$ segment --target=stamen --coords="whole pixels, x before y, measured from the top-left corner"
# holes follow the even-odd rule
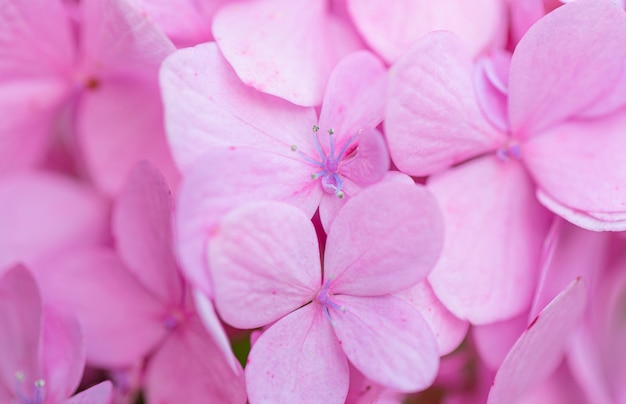
[[[323,188],[325,192],[335,194],[338,198],[342,198],[346,195],[343,191],[344,182],[338,172],[341,164],[351,161],[352,154],[347,161],[341,161],[346,157],[346,153],[351,145],[357,140],[363,129],[359,129],[356,134],[349,138],[342,146],[338,154],[334,136],[335,132],[333,128],[328,129],[329,154],[327,155],[321,146],[319,138],[319,131],[320,129],[318,125],[312,125],[313,137],[313,142],[318,155],[319,159],[313,158],[300,151],[296,145],[291,145],[291,150],[296,153],[305,161],[314,166],[322,169],[310,176],[314,180],[321,179]]]
[[[329,295],[328,290],[331,281],[329,278],[326,282],[318,294],[317,299],[318,303],[322,304],[322,308],[326,317],[331,324],[331,325],[335,325],[335,321],[331,319],[328,308],[328,306],[337,311],[345,312],[346,310],[345,306],[340,306],[331,300]]]
[[[35,403],[39,404],[44,402],[45,394],[45,381],[42,379],[40,379],[34,382],[34,383],[36,391],[35,392]]]
[[[302,158],[309,163],[319,167],[325,167],[322,163],[318,161],[313,159],[300,151],[296,145],[291,145],[291,150],[295,152]]]

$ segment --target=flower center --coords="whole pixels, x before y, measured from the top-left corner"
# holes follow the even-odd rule
[[[184,322],[186,318],[186,314],[182,310],[178,309],[174,309],[168,315],[163,322],[164,327],[169,331],[176,329],[180,324]]]
[[[347,153],[348,149],[355,141],[358,137],[358,133],[353,136],[346,141],[337,153],[334,137],[334,131],[332,128],[327,131],[329,144],[329,153],[327,154],[321,146],[318,135],[320,128],[315,124],[312,129],[315,148],[318,156],[313,158],[301,152],[295,144],[290,148],[306,161],[320,170],[312,174],[312,180],[320,179],[323,188],[325,192],[334,194],[340,198],[344,198],[343,185],[343,181],[338,172],[342,161],[349,153]]]
[[[25,380],[25,374],[21,371],[17,371],[15,374],[15,394],[19,404],[43,404],[45,400],[45,381],[42,379],[36,380],[29,390]]]
[[[316,298],[317,302],[322,305],[322,308],[326,316],[330,323],[334,325],[334,321],[330,317],[328,306],[337,311],[344,312],[347,310],[344,306],[340,306],[331,300],[328,289],[332,280],[328,280],[324,285],[318,294]]]
[[[500,160],[505,162],[511,159],[520,160],[522,157],[522,153],[520,144],[514,141],[512,141],[507,144],[501,147],[496,150],[496,155]]]

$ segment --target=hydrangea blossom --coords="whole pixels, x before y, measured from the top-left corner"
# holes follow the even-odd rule
[[[307,402],[341,402],[347,396],[349,375],[347,359],[368,378],[397,390],[406,392],[424,389],[433,382],[438,363],[437,344],[428,325],[416,309],[392,294],[412,286],[424,278],[438,257],[443,233],[436,201],[421,187],[396,183],[384,183],[368,188],[346,204],[329,229],[322,266],[319,259],[319,248],[314,228],[304,213],[292,206],[277,202],[261,202],[244,206],[227,215],[213,233],[209,257],[216,284],[216,306],[227,323],[240,328],[253,328],[272,324],[253,345],[246,368],[246,380],[251,402],[296,400]],[[242,257],[241,248],[248,252]]]

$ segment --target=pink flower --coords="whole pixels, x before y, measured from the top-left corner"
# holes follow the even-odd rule
[[[229,213],[215,230],[209,249],[209,257],[216,284],[216,306],[225,321],[238,328],[254,328],[272,324],[258,339],[251,350],[246,369],[247,388],[251,402],[342,402],[347,396],[349,379],[348,360],[369,379],[400,391],[414,391],[426,388],[434,379],[438,365],[438,348],[429,326],[414,307],[391,294],[412,286],[424,278],[438,257],[442,236],[442,227],[436,202],[421,186],[385,182],[366,189],[344,206],[330,227],[322,266],[319,259],[319,248],[313,224],[300,209],[278,202],[260,202],[247,205]]]
[[[206,268],[205,247],[212,228],[225,212],[245,202],[259,200],[281,200],[300,207],[310,218],[319,206],[322,223],[326,229],[340,207],[363,188],[382,180],[387,174],[389,159],[383,137],[375,128],[382,120],[386,86],[386,70],[379,60],[368,52],[357,52],[343,59],[331,75],[319,117],[314,108],[299,107],[278,98],[257,92],[241,83],[214,44],[204,44],[193,48],[178,51],[165,61],[161,75],[166,111],[166,125],[173,153],[185,178],[180,191],[177,215],[179,255],[187,278],[207,295],[212,295],[211,281]]]
[[[41,1],[14,0],[3,2],[0,11],[0,103],[4,118],[0,124],[0,174],[38,164],[43,160],[49,145],[59,137],[77,154],[76,160],[83,165],[99,187],[110,194],[119,189],[130,167],[141,158],[148,158],[156,162],[173,183],[178,177],[167,146],[161,118],[162,110],[157,79],[158,68],[166,55],[174,50],[173,45],[159,30],[125,0],[84,0],[78,5],[79,23],[72,21],[64,4],[59,0]]]
[[[91,364],[107,368],[126,367],[147,359],[143,381],[147,398],[152,402],[176,402],[181,400],[187,403],[204,402],[207,396],[225,402],[246,402],[242,371],[231,352],[223,329],[213,335],[206,330],[194,306],[190,288],[181,277],[173,253],[171,226],[172,204],[170,192],[161,173],[147,162],[143,162],[133,170],[115,202],[113,213],[113,229],[117,250],[98,248],[76,250],[50,262],[39,264],[37,271],[46,300],[75,310],[85,330],[88,358]],[[212,330],[219,330],[213,323]]]
[[[109,404],[111,397],[111,382],[104,382],[72,398],[69,398],[79,385],[85,363],[85,353],[81,329],[76,319],[51,306],[43,306],[37,284],[31,274],[22,266],[16,266],[0,275],[0,358],[0,403],[36,404],[77,403],[83,402]]]
[[[436,294],[455,315],[476,324],[505,320],[523,312],[529,306],[535,284],[542,245],[549,226],[550,217],[541,204],[578,225],[595,230],[624,229],[623,213],[626,207],[626,195],[622,186],[626,179],[621,159],[626,145],[621,134],[626,116],[622,111],[611,115],[624,101],[621,78],[626,52],[621,40],[626,37],[626,17],[621,9],[607,1],[581,0],[558,8],[535,24],[519,42],[510,60],[504,52],[475,65],[459,39],[447,32],[433,33],[423,39],[392,68],[386,120],[386,133],[392,158],[400,170],[412,175],[432,175],[427,184],[443,205],[447,231],[441,260],[428,278]],[[598,26],[597,21],[611,21]]]

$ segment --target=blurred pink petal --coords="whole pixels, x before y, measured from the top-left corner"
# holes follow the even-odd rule
[[[39,352],[41,327],[42,304],[37,284],[28,270],[20,265],[12,268],[0,275],[0,347],[2,360],[0,362],[0,384],[13,400],[19,389],[30,398],[36,380],[41,380],[44,376],[40,364]]]
[[[494,371],[498,370],[510,350],[528,325],[528,314],[525,312],[517,316],[498,322],[482,325],[477,325],[472,328],[472,338],[478,354],[480,358],[488,368]]]
[[[20,262],[32,263],[49,256],[63,253],[72,249],[103,244],[108,238],[108,207],[106,201],[92,190],[84,185],[63,176],[47,172],[26,172],[2,178],[0,182],[0,228],[12,230],[0,232],[0,270],[13,263]]]
[[[113,396],[113,387],[110,381],[106,381],[100,383],[81,392],[65,401],[65,404],[110,404]]]
[[[310,304],[285,316],[265,331],[258,339],[250,353],[246,369],[247,388],[250,402],[343,402],[347,394],[349,378],[348,363],[337,338],[330,323],[316,304]]]
[[[178,47],[184,47],[191,46],[212,40],[211,23],[213,16],[222,5],[228,3],[229,0],[212,0],[208,1],[188,0],[179,1],[163,0],[138,0],[139,8],[148,14],[174,43]]]
[[[572,332],[579,324],[585,308],[586,300],[586,294],[582,279],[576,279],[553,300],[531,323],[509,352],[495,378],[494,383],[489,394],[488,403],[509,403],[512,397],[521,397],[523,393],[544,380],[556,369],[562,358]]]
[[[0,174],[16,171],[29,167],[41,162],[49,145],[61,103],[67,95],[67,86],[63,80],[52,77],[10,79],[10,74],[0,71],[0,108],[3,112],[3,117],[0,121]]]
[[[162,122],[162,109],[158,85],[158,70],[164,58],[176,48],[149,19],[126,0],[101,1],[90,0],[83,3],[82,10],[81,48],[82,56],[77,74],[85,83],[85,91],[81,94],[76,113],[76,128],[79,146],[89,172],[99,187],[109,194],[115,194],[123,183],[129,170],[138,160],[149,159],[164,173],[172,186],[176,184],[177,172],[168,148]]]
[[[21,78],[38,79],[68,73],[76,55],[69,19],[64,6],[59,0],[40,1],[22,0],[3,1],[0,8],[0,81],[7,80],[11,81]]]
[[[369,44],[385,58],[387,62],[392,63],[399,59],[414,41],[431,31],[440,30],[450,30],[462,38],[466,46],[471,50],[471,54],[475,56],[491,48],[504,45],[506,30],[506,15],[505,2],[498,0],[440,0],[436,2],[425,0],[414,0],[386,3],[374,0],[348,0],[348,9],[359,30]]]
[[[297,208],[275,202],[258,202],[236,210],[225,217],[213,232],[220,235],[212,241],[209,248],[210,266],[213,270],[213,276],[217,285],[215,292],[218,311],[225,321],[238,328],[254,328],[271,323],[277,320],[311,300],[321,285],[321,272],[317,237],[308,217]]]
[[[83,333],[79,322],[77,318],[61,311],[51,305],[44,306],[42,325],[42,362],[46,385],[46,395],[51,401],[64,399],[71,396],[78,387],[82,377],[86,358]]]
[[[77,108],[77,127],[79,145],[86,161],[87,168],[95,183],[108,194],[115,194],[122,186],[131,168],[136,162],[146,159],[151,161],[167,176],[168,182],[175,185],[178,181],[178,173],[168,147],[162,121],[162,107],[155,78],[154,83],[148,83],[135,79],[120,79],[101,83],[97,89],[84,93]]]
[[[146,354],[166,335],[162,308],[157,298],[148,292],[128,271],[123,264],[112,251],[103,248],[80,251],[66,255],[53,262],[48,262],[36,268],[38,278],[43,286],[42,291],[47,302],[62,305],[75,311],[83,327],[88,359],[93,364],[106,367],[119,367],[132,364]]]
[[[579,277],[583,279],[586,287],[591,288],[595,286],[608,262],[611,234],[604,232],[593,232],[582,229],[558,217],[554,222],[548,238],[549,243],[544,248],[544,254],[541,271],[540,281],[536,289],[534,301],[529,316],[533,318],[562,290],[568,285],[571,280]]]
[[[171,192],[165,179],[159,171],[149,163],[144,161],[133,168],[115,202],[112,217],[112,224],[117,250],[129,271],[143,286],[162,300],[177,303],[182,299],[183,281],[177,270],[177,264],[173,253],[172,222],[173,206]]]
[[[174,46],[167,38],[145,14],[140,13],[130,1],[124,0],[85,0],[82,6],[82,16],[81,45],[83,70],[98,78],[108,81],[122,78],[131,79],[144,79],[155,80],[161,63],[166,56],[175,50]]]
[[[357,36],[346,23],[328,12],[325,0],[256,0],[245,3],[234,2],[221,8],[215,16],[213,24],[213,35],[222,52],[244,83],[262,92],[278,96],[295,104],[305,106],[313,106],[321,104],[327,80],[333,68],[342,57],[359,48],[360,44]]]
[[[189,318],[185,327],[177,328],[150,359],[146,369],[144,385],[148,402],[161,403],[169,403],[182,402],[190,404],[199,403],[206,403],[208,399],[215,402],[232,403],[246,403],[246,394],[243,375],[236,376],[225,361],[217,359],[222,356],[221,350],[196,318]]]

